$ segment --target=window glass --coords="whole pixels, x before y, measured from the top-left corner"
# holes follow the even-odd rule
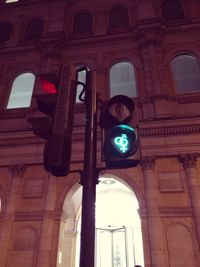
[[[0,25],[0,42],[3,42],[9,40],[12,30],[13,27],[12,24],[8,23],[3,23],[1,24]]]
[[[200,91],[200,65],[196,58],[192,56],[188,55],[181,55],[174,58],[171,63],[172,72],[174,77],[176,87],[176,91],[180,93],[196,91]]]
[[[41,19],[35,19],[30,22],[29,23],[27,26],[24,38],[27,39],[36,39],[40,37],[42,35],[44,26],[44,21]]]
[[[112,66],[111,70],[110,71],[110,96],[112,97],[116,95],[122,94],[131,97],[135,97],[137,96],[136,85],[135,76],[135,72],[132,64],[127,62],[121,62]]]
[[[9,3],[18,2],[18,0],[6,0],[6,3]]]
[[[86,81],[86,70],[81,70],[83,71],[78,72],[78,81],[84,83],[85,85]],[[79,100],[79,96],[83,89],[83,86],[82,85],[78,85],[77,88],[76,99],[76,103],[81,103],[80,98]],[[84,98],[85,93],[83,96]]]
[[[112,29],[118,28],[121,27],[125,27],[129,26],[128,10],[126,8],[119,7],[112,9],[109,13],[109,28]]]
[[[185,16],[183,8],[181,4],[178,0],[165,0],[162,4],[162,6],[161,7],[164,19],[164,20],[169,21],[174,20],[185,19]]]
[[[87,12],[84,12],[79,14],[75,17],[74,22],[73,29],[73,33],[77,34],[84,33],[90,33],[92,32],[93,22],[93,18],[91,14]]]
[[[12,87],[11,92],[8,103],[7,108],[7,109],[18,108],[29,107],[30,105],[35,80],[35,76],[31,73],[26,73],[19,75],[14,81]]]

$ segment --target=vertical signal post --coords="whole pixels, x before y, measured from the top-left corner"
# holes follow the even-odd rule
[[[96,144],[97,140],[96,136],[97,120],[96,90],[96,73],[93,71],[88,71],[86,78],[86,89],[85,94],[86,114],[85,137],[84,162],[84,168],[83,173],[81,179],[81,183],[83,187],[82,200],[82,211],[81,234],[80,259],[80,267],[95,267],[94,259],[95,261],[95,212],[96,190],[97,177],[96,162]]]

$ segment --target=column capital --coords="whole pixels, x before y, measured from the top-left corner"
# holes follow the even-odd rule
[[[152,170],[154,169],[155,161],[155,157],[151,156],[147,156],[143,158],[141,162],[142,167],[144,171],[147,170]]]
[[[189,154],[183,154],[179,156],[179,160],[183,165],[184,168],[196,168],[197,166],[197,161],[198,153],[193,153]]]
[[[25,165],[21,164],[12,164],[14,165],[10,165],[9,168],[9,172],[11,173],[12,177],[18,176],[16,177],[22,177],[25,171],[26,167]]]

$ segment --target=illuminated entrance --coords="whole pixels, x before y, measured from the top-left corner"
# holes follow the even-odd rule
[[[138,213],[138,202],[133,192],[124,184],[108,176],[100,178],[100,183],[97,187],[96,214],[96,267],[132,267],[135,265],[139,265],[144,266],[143,249],[140,219]]]
[[[127,186],[124,182],[120,182],[120,179],[110,174],[106,174],[100,177],[100,182],[97,186],[96,205],[96,236],[95,267],[133,267],[136,265],[140,265],[144,267],[143,246],[142,240],[141,223],[137,208],[139,208],[137,199],[132,189]],[[76,184],[68,194],[64,202],[63,209],[66,213],[67,217],[66,221],[62,221],[60,227],[60,235],[57,262],[57,267],[79,267],[80,243],[81,207],[81,197],[82,188],[80,185]]]
[[[128,262],[127,243],[127,234],[128,236],[127,229],[123,226],[118,228],[114,228],[110,226],[111,227],[105,228],[97,228],[97,267],[107,266],[108,267],[126,267],[128,266]]]

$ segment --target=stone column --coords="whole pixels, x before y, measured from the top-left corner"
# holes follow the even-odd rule
[[[166,258],[164,241],[164,237],[163,228],[158,205],[157,197],[158,193],[155,173],[154,172],[154,159],[148,157],[143,160],[142,164],[144,177],[145,195],[146,199],[147,215],[148,230],[150,246],[151,257],[152,267],[165,267],[167,266],[166,262]]]
[[[181,163],[182,163],[185,170],[187,181],[189,194],[191,202],[191,204],[193,208],[194,217],[198,238],[199,246],[200,244],[200,176],[198,175],[197,166],[197,158],[198,154],[194,153],[196,154],[192,154],[182,155],[179,157]]]
[[[57,236],[53,234],[54,230],[55,220],[55,215],[56,193],[56,177],[50,175],[48,178],[48,183],[47,187],[45,205],[44,203],[43,219],[41,225],[41,227],[39,239],[39,245],[37,261],[37,267],[52,267],[56,265],[56,257],[58,238]]]
[[[0,266],[7,266],[7,260],[8,254],[10,250],[12,235],[12,230],[15,217],[15,213],[18,202],[18,199],[21,194],[21,181],[25,170],[25,166],[23,165],[13,165],[9,167],[9,170],[11,174],[11,181],[12,181],[10,190],[8,198],[7,198],[5,210],[2,227],[0,230]]]

